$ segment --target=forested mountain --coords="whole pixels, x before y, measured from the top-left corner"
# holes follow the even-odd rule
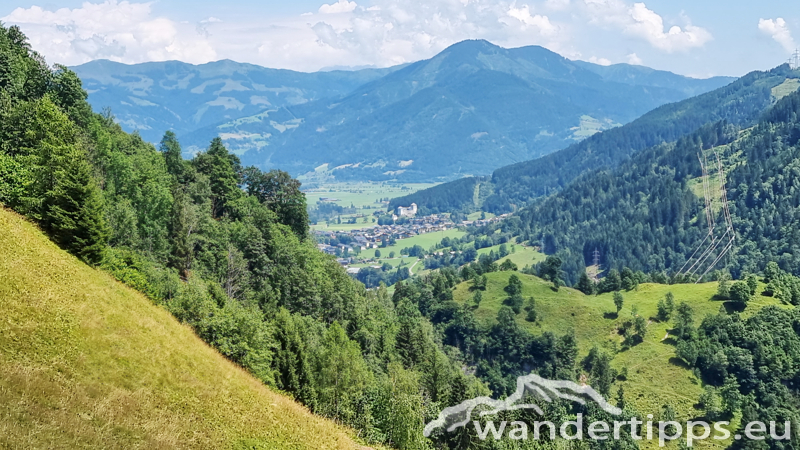
[[[736,239],[729,256],[721,260],[718,268],[728,268],[736,278],[742,274],[760,272],[770,260],[777,262],[781,269],[796,274],[800,273],[800,218],[797,212],[800,207],[800,120],[800,91],[783,98],[767,111],[755,125],[747,128],[724,120],[707,125],[674,143],[659,145],[638,153],[615,169],[594,171],[581,176],[558,193],[522,211],[520,215],[526,236],[542,244],[546,252],[559,254],[564,262],[569,282],[576,282],[584,267],[591,263],[594,249],[600,250],[602,264],[606,269],[627,267],[645,272],[678,271],[692,254],[708,232],[704,214],[698,155],[705,153],[711,160],[711,192],[714,217],[718,217],[720,201],[717,170],[714,153],[718,153],[727,172],[727,192]]]
[[[713,90],[720,87],[720,82],[724,80],[731,82],[736,80],[732,77],[716,77],[705,79],[692,79],[692,83],[687,83],[687,78],[667,71],[657,70],[645,66],[625,64],[601,65],[589,63],[584,61],[573,61],[577,65],[600,75],[604,80],[633,85],[648,86],[671,89],[683,92],[691,97]]]
[[[89,95],[89,101],[96,111],[111,107],[118,123],[129,132],[138,131],[147,142],[158,142],[167,129],[182,137],[204,127],[228,122],[283,107],[305,103],[323,98],[344,96],[363,84],[381,77],[401,67],[382,69],[366,69],[354,71],[334,71],[310,73],[273,69],[226,60],[197,65],[177,61],[151,62],[130,65],[104,60],[97,60],[71,68],[81,79]],[[237,151],[244,152],[248,147],[234,144],[244,138],[223,129],[218,133],[226,142],[233,143]],[[212,136],[198,144],[201,148]]]
[[[433,58],[403,67],[342,72],[298,73],[224,61],[195,66],[178,62],[126,65],[99,60],[74,68],[89,92],[89,101],[97,110],[110,106],[125,131],[139,130],[146,141],[158,142],[162,130],[172,130],[181,138],[189,156],[215,137],[221,137],[226,146],[248,163],[263,168],[279,167],[298,176],[324,164],[338,179],[448,180],[471,174],[487,175],[494,168],[546,154],[602,130],[628,122],[657,106],[725,85],[733,79],[722,77],[700,80],[633,66],[602,67],[568,60],[539,46],[504,49],[483,41],[465,41],[449,48]]]
[[[774,88],[782,84],[787,78],[798,76],[785,65],[767,72],[753,72],[725,87],[679,102],[661,106],[626,125],[596,134],[585,140],[540,158],[503,167],[494,171],[489,182],[481,186],[481,190],[491,193],[479,207],[487,211],[497,213],[513,211],[534,199],[563,188],[583,173],[602,168],[614,168],[640,150],[666,142],[673,142],[708,123],[723,120],[738,126],[748,126],[754,123],[767,107],[775,102]],[[401,204],[415,202],[421,206],[427,206],[427,202],[435,201],[437,205],[446,204],[439,197],[460,199],[460,203],[449,203],[449,210],[472,208],[471,199],[466,193],[452,193],[459,187],[446,183],[394,201]]]

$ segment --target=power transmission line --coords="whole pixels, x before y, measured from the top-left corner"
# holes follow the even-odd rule
[[[698,153],[698,160],[701,167],[701,179],[703,188],[705,208],[705,213],[708,229],[708,233],[698,246],[691,256],[687,260],[678,273],[682,273],[687,264],[689,264],[708,239],[711,238],[711,241],[706,249],[688,269],[686,273],[690,273],[704,258],[714,247],[716,239],[714,235],[714,224],[712,210],[711,206],[709,178],[707,168],[708,164],[704,154],[702,159]]]
[[[800,50],[796,49],[788,61],[789,65],[792,70],[796,70],[800,69]]]
[[[714,235],[715,223],[711,199],[711,188],[707,169],[708,162],[704,154],[703,158],[698,157],[702,170],[702,181],[705,200],[705,214],[709,232],[686,262],[679,272],[687,276],[695,276],[721,245],[720,251],[695,282],[700,282],[705,275],[713,269],[732,248],[735,240],[735,235],[727,197],[726,182],[722,161],[715,151],[719,182],[719,194],[721,205],[720,211],[725,223],[725,232],[718,238]],[[711,242],[685,272],[684,269],[704,245],[710,237]]]

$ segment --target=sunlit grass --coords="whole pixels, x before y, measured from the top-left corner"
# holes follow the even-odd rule
[[[289,398],[273,392],[197,338],[189,328],[178,323],[168,312],[101,272],[84,265],[52,244],[34,227],[15,214],[0,208],[0,399],[0,448],[191,448],[306,449],[361,448],[349,435],[349,431],[312,414]]]
[[[666,403],[674,407],[679,420],[684,421],[696,418],[703,413],[694,407],[702,392],[702,384],[675,354],[674,341],[666,335],[673,324],[656,321],[657,303],[669,292],[673,293],[676,305],[684,301],[694,309],[695,324],[699,324],[705,316],[725,311],[725,302],[714,299],[718,283],[666,285],[644,284],[629,292],[623,292],[624,306],[617,315],[611,292],[596,296],[587,296],[575,289],[561,288],[557,293],[551,288],[552,284],[536,277],[515,272],[496,272],[487,274],[487,288],[475,313],[476,318],[486,326],[494,323],[497,313],[507,296],[503,290],[511,274],[516,273],[523,283],[523,297],[535,297],[539,317],[536,323],[526,322],[524,309],[517,317],[517,323],[537,335],[549,331],[558,335],[574,331],[578,343],[581,360],[593,346],[610,353],[616,353],[611,365],[619,371],[627,367],[628,375],[627,380],[618,380],[615,385],[624,387],[626,401],[642,414],[658,414]],[[631,318],[634,305],[639,314],[648,319],[648,331],[644,341],[623,351],[623,338],[618,332],[620,325]],[[749,317],[765,306],[780,304],[776,299],[759,295],[741,313],[743,317]],[[471,282],[458,284],[453,298],[460,302],[472,302]],[[697,443],[697,448],[724,448],[730,443],[707,440]],[[642,448],[656,448],[658,443],[642,442]]]

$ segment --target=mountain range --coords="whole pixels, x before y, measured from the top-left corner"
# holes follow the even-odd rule
[[[623,126],[595,134],[587,139],[542,157],[498,168],[488,177],[467,177],[437,186],[403,197],[392,199],[390,208],[415,202],[425,212],[483,209],[488,212],[499,213],[514,211],[536,199],[562,189],[581,176],[593,171],[615,168],[641,150],[667,142],[674,142],[707,124],[722,121],[738,126],[751,126],[766,109],[783,96],[796,90],[798,74],[787,66],[782,66],[767,72],[753,72],[726,86],[679,102],[664,105]]]
[[[694,79],[638,66],[622,64],[607,67],[568,59],[539,46],[505,49],[482,40],[457,43],[430,59],[386,69],[308,73],[269,69],[226,61],[195,66],[178,62],[151,63],[129,66],[100,60],[73,68],[85,83],[94,109],[109,107],[125,130],[139,130],[145,139],[155,143],[168,128],[176,132],[189,153],[204,149],[212,138],[220,135],[228,148],[241,156],[243,163],[266,168],[280,167],[295,175],[314,172],[318,177],[334,176],[338,179],[424,181],[448,180],[469,175],[485,175],[497,167],[542,156],[599,132],[630,121],[663,104],[678,101],[730,83],[733,78]]]
[[[261,113],[267,110],[305,103],[321,98],[345,95],[363,84],[381,77],[399,68],[326,71],[306,73],[268,68],[226,60],[197,65],[177,61],[153,62],[131,65],[104,60],[97,60],[71,68],[82,80],[84,89],[89,93],[89,101],[96,111],[108,108],[126,131],[138,131],[147,142],[159,142],[166,130],[171,130],[180,136],[187,136],[196,130]],[[221,136],[227,140],[233,139],[221,131]]]

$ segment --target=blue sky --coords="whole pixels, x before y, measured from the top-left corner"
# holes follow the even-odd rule
[[[52,63],[77,64],[101,58],[128,63],[163,60],[180,60],[193,63],[230,59],[271,67],[310,71],[333,66],[386,66],[428,58],[457,41],[472,38],[486,39],[505,48],[539,44],[567,57],[605,64],[627,62],[699,77],[718,75],[740,76],[752,70],[766,70],[788,60],[793,48],[800,46],[800,7],[795,0],[762,1],[654,0],[639,2],[624,0],[399,0],[185,1],[73,1],[51,2],[6,0],[0,7],[0,21],[20,26],[34,45]]]

